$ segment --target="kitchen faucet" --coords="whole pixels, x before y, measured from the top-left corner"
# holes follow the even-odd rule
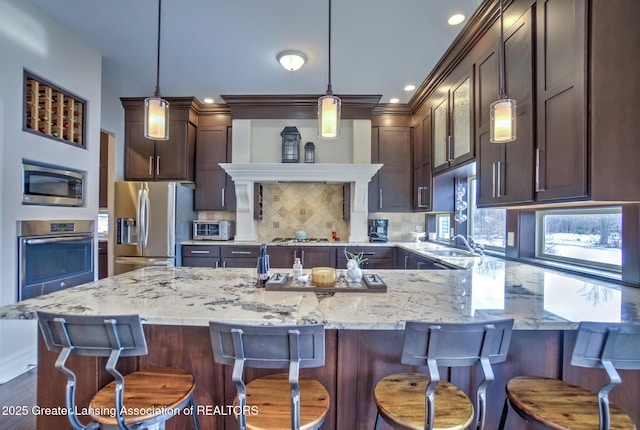
[[[484,247],[481,243],[477,243],[469,234],[466,239],[463,235],[457,234],[450,240],[455,241],[455,239],[461,239],[463,243],[469,252],[476,254],[484,255]]]

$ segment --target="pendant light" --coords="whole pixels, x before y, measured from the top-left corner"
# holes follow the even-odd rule
[[[144,137],[153,140],[169,140],[169,103],[160,96],[159,84],[160,62],[160,44],[161,22],[161,4],[162,0],[158,0],[158,23],[157,54],[156,85],[154,97],[145,98],[144,105],[145,109],[144,124]]]
[[[505,86],[505,55],[504,42],[503,19],[503,0],[499,0],[500,4],[500,36],[499,77],[499,99],[490,105],[490,143],[504,143],[513,142],[516,138],[516,100],[507,98]]]
[[[335,139],[339,136],[341,109],[341,99],[333,95],[331,84],[331,0],[329,0],[328,53],[328,85],[326,94],[318,99],[318,120],[319,134],[322,139]]]

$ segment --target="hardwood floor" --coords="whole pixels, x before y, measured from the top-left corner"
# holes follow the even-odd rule
[[[32,430],[36,428],[36,416],[32,413],[32,409],[36,404],[36,394],[37,368],[34,368],[12,380],[0,385],[0,429],[7,430]],[[27,412],[25,414],[20,412]]]

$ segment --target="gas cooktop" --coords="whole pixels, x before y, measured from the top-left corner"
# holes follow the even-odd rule
[[[270,242],[275,243],[325,243],[329,242],[329,240],[325,238],[309,238],[305,239],[287,238],[275,238]]]

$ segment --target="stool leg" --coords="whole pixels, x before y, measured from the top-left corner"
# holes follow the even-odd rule
[[[503,408],[499,425],[498,430],[504,430],[504,426],[505,426],[508,413],[509,405],[508,396],[505,400]]]
[[[381,430],[382,426],[382,419],[380,414],[379,411],[377,413],[374,430]]]
[[[197,413],[197,409],[195,403],[194,395],[192,394],[190,397],[189,402],[189,406],[187,407],[191,408],[191,414],[193,422],[193,429],[196,430],[200,430],[200,427]]]

